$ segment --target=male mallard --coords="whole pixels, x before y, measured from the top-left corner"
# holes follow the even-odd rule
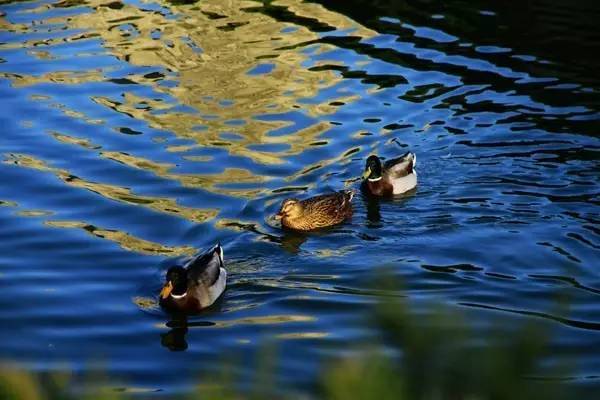
[[[191,312],[195,312],[210,306],[225,291],[227,274],[223,262],[223,249],[218,243],[214,248],[203,254],[197,256],[192,259],[184,266],[173,266],[167,271],[165,284],[160,293],[160,305],[170,310]]]
[[[353,191],[348,190],[344,190],[335,193],[322,195],[303,200],[299,200],[294,198],[284,200],[280,210],[276,217],[277,219],[281,219],[282,225],[284,227],[296,230],[307,231],[330,226],[341,223],[352,215],[352,208],[351,201],[354,195]]]
[[[417,174],[415,169],[416,161],[416,154],[409,152],[397,158],[386,161],[382,168],[381,160],[374,154],[367,158],[363,179],[367,179],[366,186],[370,193],[377,196],[389,196],[404,193],[416,187],[417,183]]]

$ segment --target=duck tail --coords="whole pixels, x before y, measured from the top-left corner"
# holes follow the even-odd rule
[[[347,189],[349,190],[343,190],[342,192],[345,196],[349,202],[351,202],[355,194],[355,191],[351,189]]]
[[[218,255],[220,260],[221,266],[223,265],[224,261],[224,252],[221,244],[219,240],[213,249],[213,252],[218,252]]]

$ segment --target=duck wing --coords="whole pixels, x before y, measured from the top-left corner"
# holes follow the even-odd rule
[[[351,190],[343,190],[338,192],[316,196],[303,201],[304,205],[309,212],[322,212],[329,213],[341,211],[348,207],[354,194]]]
[[[209,287],[215,284],[219,278],[221,269],[223,266],[223,250],[220,244],[217,244],[214,248],[192,259],[186,266],[188,270],[188,279],[195,284],[206,287]]]
[[[416,164],[416,154],[408,152],[401,156],[393,159],[387,160],[384,164],[384,168],[385,172],[391,179],[400,178],[406,176],[412,173]]]

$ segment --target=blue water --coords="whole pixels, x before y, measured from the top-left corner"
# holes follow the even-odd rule
[[[364,316],[379,297],[373,278],[376,269],[386,266],[403,285],[394,295],[405,296],[425,315],[431,305],[444,304],[465,313],[481,339],[531,321],[543,322],[551,334],[548,355],[538,374],[547,379],[565,379],[578,388],[593,389],[600,385],[600,325],[600,193],[598,182],[600,167],[600,66],[594,58],[600,42],[593,22],[600,11],[595,3],[553,9],[556,0],[508,9],[485,2],[464,3],[345,2],[301,3],[293,0],[272,4],[231,1],[180,2],[68,0],[0,3],[0,322],[0,358],[37,371],[69,369],[84,373],[99,369],[119,379],[115,386],[166,395],[186,391],[231,354],[243,358],[236,371],[245,377],[255,369],[251,356],[273,341],[280,357],[278,384],[303,392],[313,385],[320,363],[378,335]],[[410,149],[417,154],[418,191],[392,200],[374,201],[357,194],[352,220],[324,233],[301,235],[282,232],[272,217],[285,197],[302,197],[358,186],[365,160],[371,152],[390,158]],[[172,262],[219,242],[223,243],[229,278],[227,291],[215,307],[187,320],[173,320],[155,304],[165,271]],[[554,365],[570,365],[568,375],[553,376]]]

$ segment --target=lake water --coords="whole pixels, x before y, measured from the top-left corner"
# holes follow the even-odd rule
[[[373,270],[387,266],[404,286],[393,295],[406,296],[421,313],[428,313],[427,305],[445,304],[468,315],[481,340],[527,321],[541,321],[551,330],[551,353],[539,373],[546,379],[564,379],[584,391],[600,388],[600,188],[600,119],[599,6],[593,0],[575,5],[558,0],[524,2],[517,8],[486,2],[302,2],[102,0],[0,1],[0,358],[40,372],[68,368],[85,373],[97,368],[119,378],[121,387],[162,396],[186,391],[229,354],[242,358],[238,372],[245,376],[254,369],[253,354],[274,341],[280,357],[279,385],[303,392],[312,385],[321,362],[377,335],[363,315],[379,298],[373,282]],[[282,232],[272,217],[285,197],[303,197],[359,185],[365,159],[372,152],[390,158],[410,149],[418,155],[419,190],[394,200],[373,201],[357,194],[353,220],[325,232],[301,236]],[[224,296],[211,310],[187,320],[173,320],[156,306],[156,296],[169,263],[219,242],[224,243],[229,282]],[[569,375],[544,375],[544,368],[569,364]],[[494,325],[499,316],[510,323]]]

